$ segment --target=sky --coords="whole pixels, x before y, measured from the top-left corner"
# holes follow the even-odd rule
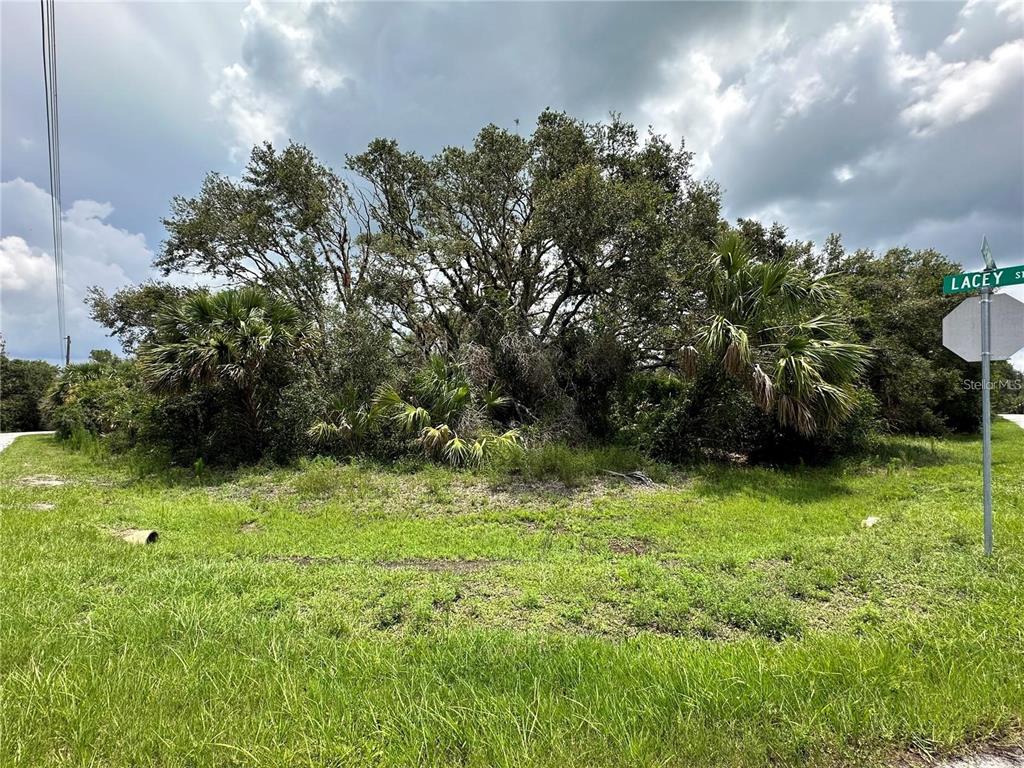
[[[237,176],[254,141],[303,142],[334,169],[377,136],[395,137],[404,147],[432,155],[446,145],[465,144],[487,123],[525,131],[547,106],[593,121],[614,112],[679,142],[695,153],[695,171],[722,184],[727,218],[750,217],[786,225],[791,235],[821,244],[829,232],[840,232],[848,248],[932,247],[970,268],[979,266],[983,234],[1001,265],[1024,263],[1024,4],[1017,0],[891,3],[409,3],[275,4],[245,3],[56,3],[66,307],[75,360],[117,344],[90,320],[82,299],[91,284],[109,290],[146,279],[165,233],[160,223],[174,195],[194,195],[210,170]],[[2,0],[0,8],[0,326],[10,356],[59,359],[38,3]]]

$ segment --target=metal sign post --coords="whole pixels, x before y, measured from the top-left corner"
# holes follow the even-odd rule
[[[982,403],[984,554],[991,557],[993,550],[992,451],[991,438],[991,360],[1007,360],[1024,346],[1024,304],[1007,294],[993,292],[995,287],[1024,283],[1024,265],[998,269],[985,240],[981,252],[987,268],[981,272],[945,276],[943,292],[949,294],[978,290],[979,298],[967,298],[943,318],[943,345],[967,361],[982,363]]]
[[[991,440],[991,385],[990,381],[991,343],[991,318],[992,288],[982,288],[980,298],[981,320],[982,406],[983,458],[984,555],[991,556],[993,548]]]

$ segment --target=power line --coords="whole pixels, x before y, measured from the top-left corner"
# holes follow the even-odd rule
[[[59,104],[57,88],[57,45],[55,27],[55,0],[49,0],[50,11],[49,18],[51,73],[51,93],[53,108],[54,156],[56,192],[58,245],[57,250],[60,257],[60,286],[63,327],[62,336],[66,336],[67,331],[64,294],[65,287],[64,278],[64,265],[62,219],[62,178],[60,164]]]
[[[53,238],[58,322],[60,338],[60,353],[67,361],[69,345],[65,347],[67,336],[63,250],[61,185],[59,139],[59,116],[57,94],[57,76],[55,18],[55,0],[40,0],[42,41],[42,58],[46,104],[47,133],[51,198],[52,234]]]

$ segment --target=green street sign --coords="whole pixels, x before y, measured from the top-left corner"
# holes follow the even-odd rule
[[[982,288],[994,288],[1011,285],[1024,284],[1024,264],[1019,266],[944,276],[943,289],[943,294],[953,294],[976,291]]]

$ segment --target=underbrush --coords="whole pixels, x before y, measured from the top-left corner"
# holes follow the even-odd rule
[[[387,462],[363,457],[339,458],[328,456],[303,457],[285,465],[267,461],[234,467],[208,463],[198,458],[190,467],[174,464],[168,450],[137,445],[125,450],[110,445],[110,441],[78,426],[67,438],[56,438],[65,449],[82,454],[94,462],[121,468],[131,477],[171,486],[215,485],[256,473],[278,472],[295,473],[292,483],[303,495],[313,497],[329,495],[340,484],[340,469],[349,466],[393,474],[435,475],[442,484],[458,476],[481,476],[496,484],[512,480],[539,484],[556,482],[571,488],[579,488],[595,480],[615,475],[640,472],[656,483],[665,483],[684,466],[654,460],[636,448],[620,445],[573,446],[563,443],[543,443],[502,451],[474,467],[454,468],[437,464],[421,456],[410,455]],[[873,441],[870,450],[810,470],[802,465],[769,471],[792,472],[815,471],[857,474],[883,472],[891,474],[913,468],[940,465],[951,460],[951,449],[934,439],[888,436]],[[702,466],[714,474],[745,463],[740,456],[730,461],[705,462]]]
[[[486,466],[486,471],[493,475],[507,475],[538,482],[557,481],[569,486],[576,486],[607,472],[626,473],[640,470],[656,482],[664,482],[671,472],[669,465],[651,460],[636,449],[614,445],[579,448],[560,443],[547,443],[534,447],[505,453]]]

